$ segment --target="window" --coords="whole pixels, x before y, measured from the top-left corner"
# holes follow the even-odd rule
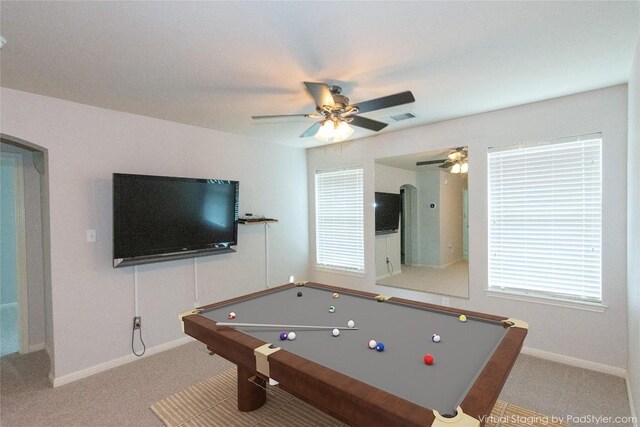
[[[489,289],[529,295],[596,302],[601,302],[601,134],[595,134],[552,141],[489,149],[488,158],[489,202]]]
[[[363,205],[363,167],[351,167],[343,169],[327,171],[316,171],[315,180],[316,210],[316,262],[318,266],[327,268],[358,272],[364,272]]]

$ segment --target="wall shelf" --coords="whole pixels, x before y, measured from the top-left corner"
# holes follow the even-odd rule
[[[241,224],[249,225],[258,224],[276,223],[279,221],[277,219],[265,218],[263,219],[255,219],[249,220],[243,219],[239,219],[237,223]]]

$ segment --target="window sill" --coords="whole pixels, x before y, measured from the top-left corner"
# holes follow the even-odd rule
[[[362,277],[366,276],[364,271],[361,272],[343,269],[338,268],[334,268],[318,265],[314,266],[318,272],[319,271],[330,273],[345,275],[358,277]]]
[[[521,301],[530,302],[561,307],[570,308],[594,312],[603,312],[609,307],[601,303],[582,301],[537,295],[515,292],[515,291],[491,289],[485,289],[488,296],[493,297]]]

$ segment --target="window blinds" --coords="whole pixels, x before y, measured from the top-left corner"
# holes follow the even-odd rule
[[[315,180],[316,210],[316,243],[317,265],[324,267],[360,272],[364,272],[363,205],[363,167],[352,167],[338,170],[324,171],[316,171]]]
[[[489,149],[488,157],[489,201],[489,289],[501,289],[532,294],[597,302],[601,302],[601,151],[602,139],[600,134],[540,143]]]

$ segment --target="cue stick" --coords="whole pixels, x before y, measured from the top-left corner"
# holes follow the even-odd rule
[[[217,322],[218,327],[219,326],[250,327],[261,327],[285,329],[328,329],[351,330],[359,330],[356,327],[352,328],[347,327],[327,326],[296,325],[274,324],[247,323],[218,322]]]

